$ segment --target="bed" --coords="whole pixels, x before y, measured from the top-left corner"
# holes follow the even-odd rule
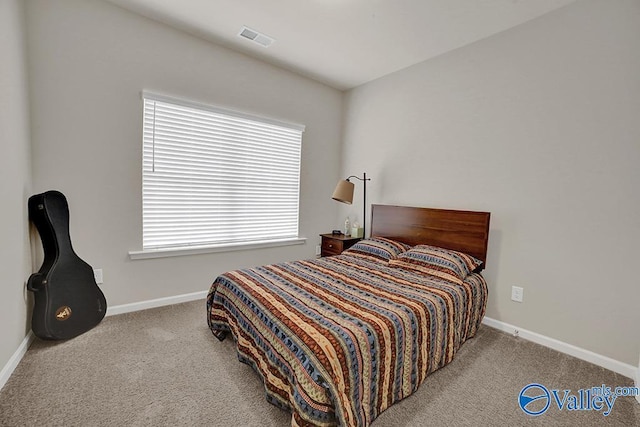
[[[480,273],[486,264],[490,214],[483,212],[372,205],[371,238],[359,242],[341,255],[310,260],[295,261],[228,272],[217,277],[210,289],[207,300],[207,318],[210,329],[220,341],[231,335],[235,341],[240,361],[249,364],[262,377],[268,401],[292,413],[292,426],[320,425],[367,426],[388,407],[413,393],[430,373],[448,364],[465,341],[474,336],[484,315],[487,297],[487,285]]]

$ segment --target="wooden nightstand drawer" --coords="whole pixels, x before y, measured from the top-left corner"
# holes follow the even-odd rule
[[[340,254],[362,238],[354,238],[342,235],[321,234],[322,239],[321,248],[321,257],[336,255]]]
[[[340,254],[343,250],[343,242],[339,240],[331,238],[323,238],[321,247],[322,255],[323,256],[336,255]]]

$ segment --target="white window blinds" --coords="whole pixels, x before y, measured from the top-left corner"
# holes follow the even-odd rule
[[[294,238],[298,236],[300,162],[303,126],[282,123],[238,113],[150,94],[145,92],[143,96],[144,104],[143,149],[143,249],[153,249],[216,245],[245,242],[249,243]]]

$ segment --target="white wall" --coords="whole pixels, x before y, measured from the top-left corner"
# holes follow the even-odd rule
[[[25,289],[25,283],[32,269],[30,253],[27,201],[31,191],[31,177],[28,98],[24,33],[24,13],[22,0],[1,0],[0,5],[0,57],[2,61],[0,68],[0,156],[0,197],[2,208],[0,212],[0,234],[3,240],[0,249],[0,368],[4,367],[20,344],[30,327],[27,311],[29,298]]]
[[[206,290],[218,274],[231,269],[293,259],[314,257],[318,234],[332,228],[337,209],[330,196],[339,174],[339,165],[333,161],[339,154],[342,113],[342,92],[210,43],[98,0],[33,0],[28,2],[27,13],[32,116],[34,192],[57,189],[66,194],[70,207],[70,232],[77,254],[94,267],[104,269],[104,291],[110,306]],[[142,239],[141,209],[141,170],[142,108],[140,93],[143,89],[306,125],[302,150],[300,235],[309,238],[307,245],[224,253],[131,261],[127,251],[141,249]]]
[[[584,0],[500,34],[385,77],[348,92],[345,105],[344,175],[366,171],[371,178],[368,202],[491,211],[492,215],[487,276],[490,290],[487,316],[602,354],[632,366],[636,364],[640,347],[637,264],[640,235],[640,8],[640,2],[631,0],[606,1]],[[511,285],[524,286],[524,303],[510,302]],[[361,216],[361,203],[339,213]]]

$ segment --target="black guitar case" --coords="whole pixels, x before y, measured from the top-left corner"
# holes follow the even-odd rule
[[[38,272],[31,275],[27,283],[28,290],[34,292],[35,302],[32,318],[32,329],[35,335],[43,339],[60,340],[73,338],[95,327],[105,316],[107,307],[104,295],[96,283],[92,267],[77,256],[72,247],[69,231],[69,211],[67,201],[64,195],[56,190],[31,196],[28,201],[29,220],[36,226],[42,241],[44,253],[44,261]]]

